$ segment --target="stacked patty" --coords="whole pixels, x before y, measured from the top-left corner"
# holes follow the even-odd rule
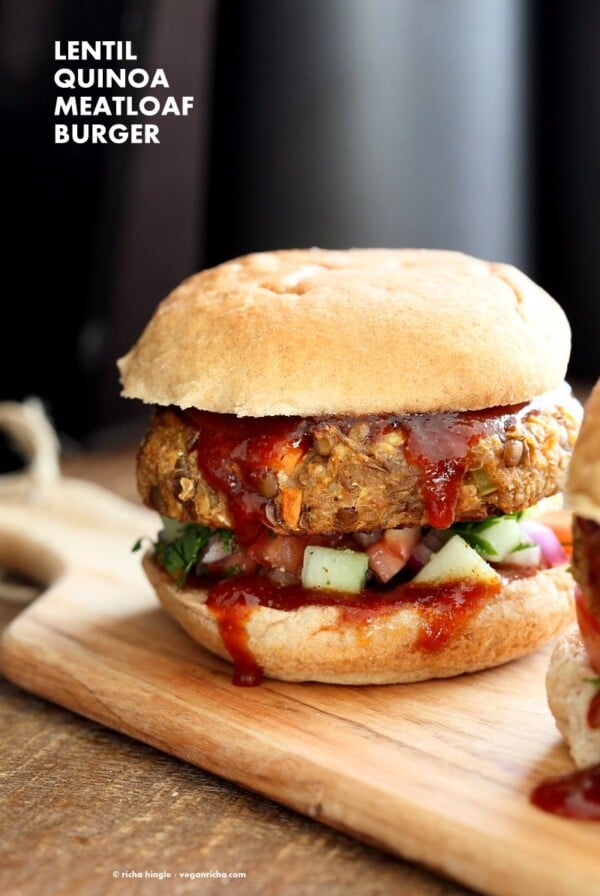
[[[293,467],[272,471],[259,486],[267,500],[266,517],[277,532],[298,534],[372,531],[380,529],[431,525],[420,483],[423,471],[407,457],[407,429],[415,419],[422,426],[438,419],[441,428],[451,426],[458,415],[441,414],[398,417],[312,418],[297,422],[302,427],[303,449]],[[517,409],[502,408],[484,418],[480,436],[466,453],[452,522],[477,520],[492,515],[519,512],[560,489],[577,433],[579,405],[567,389],[561,388]],[[184,522],[198,522],[208,526],[229,527],[233,525],[226,495],[210,486],[199,469],[197,449],[202,430],[193,416],[174,408],[156,409],[138,454],[138,489],[145,503],[163,515]],[[292,493],[295,502],[285,500]]]

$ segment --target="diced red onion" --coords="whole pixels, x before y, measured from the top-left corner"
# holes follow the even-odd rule
[[[373,542],[371,533],[362,539],[361,545],[368,555],[370,568],[380,582],[387,583],[403,569],[407,563],[414,548],[420,540],[422,532],[420,527],[387,529]],[[360,533],[363,537],[366,533]]]
[[[352,537],[360,547],[365,548],[375,543],[381,539],[383,530],[379,530],[375,532],[355,532]]]
[[[545,563],[550,567],[561,565],[567,562],[567,555],[557,536],[552,529],[532,519],[526,519],[520,522],[520,526],[525,538],[534,542],[539,546]]]
[[[276,584],[281,585],[292,585],[297,584],[301,581],[299,578],[283,570],[275,569],[270,569],[264,574]]]
[[[213,563],[221,560],[232,553],[231,549],[225,546],[224,540],[221,536],[217,535],[211,537],[201,557],[201,563]],[[231,545],[231,540],[228,541]]]
[[[437,553],[452,536],[450,530],[430,529],[426,535],[416,546],[413,550],[408,561],[408,566],[416,571],[420,570],[428,561],[433,553]]]
[[[391,552],[386,544],[384,538],[377,543],[368,547],[366,552],[369,557],[369,566],[380,582],[386,583],[398,573],[405,565],[407,561],[403,559]]]
[[[277,523],[276,515],[274,506],[269,502],[267,502],[264,507],[265,518],[271,523],[274,527]]]

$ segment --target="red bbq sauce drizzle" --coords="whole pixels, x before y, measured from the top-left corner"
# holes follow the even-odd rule
[[[531,796],[531,802],[539,808],[547,812],[561,816],[582,820],[593,821],[600,821],[600,764],[543,782],[536,787]]]
[[[248,642],[247,624],[253,612],[260,604],[260,587],[241,589],[223,587],[219,592],[219,585],[227,586],[235,583],[242,579],[262,581],[260,576],[241,576],[230,579],[226,579],[211,589],[206,603],[216,618],[222,640],[233,661],[233,670],[232,683],[237,686],[248,687],[260,685],[264,672],[255,659]]]
[[[416,645],[420,650],[432,652],[439,650],[461,629],[478,609],[482,602],[498,592],[500,585],[465,581],[434,588],[407,583],[382,591],[367,587],[357,595],[344,596],[333,592],[305,589],[299,585],[278,585],[266,576],[256,575],[243,575],[222,580],[210,586],[207,605],[217,620],[223,641],[234,662],[233,683],[247,687],[260,684],[262,671],[253,656],[248,644],[247,623],[254,609],[259,606],[285,611],[292,611],[308,605],[333,606],[340,608],[341,622],[360,627],[369,625],[377,618],[393,612],[404,604],[417,608],[420,619],[420,630]],[[207,583],[199,579],[198,583],[206,587]]]
[[[498,408],[485,411],[412,415],[402,418],[398,424],[405,436],[404,452],[409,463],[419,470],[419,486],[429,524],[436,528],[448,528],[454,521],[462,482],[469,463],[471,450],[483,436],[491,430],[505,430],[514,424],[516,414],[527,405],[521,405],[509,408]]]
[[[310,443],[307,420],[292,417],[238,418],[233,415],[191,410],[185,411],[185,415],[197,427],[199,436],[196,443],[198,465],[204,478],[213,489],[226,495],[236,537],[240,545],[250,544],[257,539],[264,525],[270,525],[264,513],[268,500],[265,494],[265,482],[268,476],[284,466],[287,455],[294,451],[304,452]]]
[[[340,607],[342,622],[367,625],[375,616],[390,613],[404,602],[417,606],[422,624],[417,643],[419,650],[434,651],[441,649],[476,611],[481,601],[496,592],[500,587],[465,581],[447,586],[420,588],[409,583],[383,590],[367,587],[358,596],[304,589],[299,585],[278,585],[262,575],[239,576],[209,584],[207,606],[217,619],[222,639],[234,662],[234,683],[245,687],[259,684],[263,674],[248,645],[247,622],[258,605],[286,611],[313,604]],[[244,418],[190,409],[183,413],[198,431],[195,447],[198,466],[209,486],[226,496],[237,540],[241,545],[250,546],[271,523],[267,516],[268,492],[264,487],[270,476],[286,466],[286,457],[301,457],[312,445],[312,430],[319,419],[292,417]],[[469,463],[471,450],[484,435],[509,429],[523,409],[535,410],[528,404],[470,412],[375,416],[360,418],[368,423],[371,439],[397,428],[405,435],[404,451],[407,461],[418,470],[420,491],[430,525],[445,529],[453,523],[461,484]],[[347,432],[358,418],[329,418]],[[208,583],[197,580],[205,588]]]
[[[207,482],[216,490],[226,495],[239,543],[248,544],[258,536],[261,525],[270,525],[264,514],[268,503],[264,487],[266,479],[285,466],[287,456],[296,452],[303,455],[312,445],[312,430],[319,419],[291,417],[238,418],[234,416],[190,409],[183,414],[198,429],[198,438],[195,442],[198,466]],[[509,429],[523,410],[534,411],[534,406],[525,404],[464,412],[375,416],[359,418],[328,418],[346,431],[360,419],[369,424],[371,439],[398,428],[405,436],[404,450],[407,461],[417,469],[419,488],[429,524],[437,528],[448,528],[454,521],[462,481],[469,464],[471,450],[482,437],[493,432],[501,433]]]

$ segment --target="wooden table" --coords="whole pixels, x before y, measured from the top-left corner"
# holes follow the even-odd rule
[[[388,855],[173,758],[27,694],[0,679],[0,841],[2,845],[0,888],[3,894],[25,896],[44,894],[144,894],[233,893],[267,896],[298,894],[436,896],[458,896],[470,891]],[[133,450],[71,458],[64,466],[67,474],[91,479],[135,500]],[[20,608],[0,600],[0,627],[7,624]],[[216,874],[242,873],[244,878],[223,880]],[[192,875],[204,872],[214,876],[194,879]]]

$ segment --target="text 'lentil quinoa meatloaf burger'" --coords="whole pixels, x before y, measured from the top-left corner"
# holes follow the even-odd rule
[[[570,348],[570,329],[560,306],[518,270],[451,252],[419,250],[308,250],[261,253],[239,258],[188,278],[160,305],[135,347],[119,363],[124,395],[156,406],[138,456],[138,484],[143,501],[163,516],[163,529],[143,565],[164,606],[199,643],[233,663],[236,684],[258,684],[262,674],[275,678],[357,684],[404,682],[447,676],[492,666],[530,652],[559,632],[572,618],[572,584],[557,536],[535,519],[535,505],[559,491],[576,435],[581,409],[563,382]]]

